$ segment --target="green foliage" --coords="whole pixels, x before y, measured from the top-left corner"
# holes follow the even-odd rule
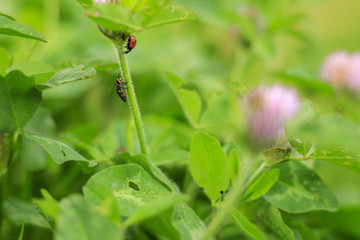
[[[180,202],[185,200],[185,197],[180,195],[174,194],[172,195],[165,196],[163,197],[158,199],[154,199],[138,207],[132,214],[124,223],[124,226],[128,226],[135,223],[142,221],[145,219],[155,216],[168,209],[175,206],[176,205]]]
[[[37,210],[35,205],[31,203],[15,198],[10,198],[5,202],[4,207],[4,214],[8,217],[18,225],[22,225],[25,221],[26,224],[31,224],[44,228],[50,228],[49,224],[41,214]]]
[[[33,77],[35,81],[37,84],[45,82],[53,76],[55,72],[54,68],[50,65],[44,62],[40,61],[30,60],[31,61],[26,61],[15,64],[11,66],[10,70],[18,70],[25,74],[25,75],[29,77]]]
[[[196,19],[196,15],[183,6],[164,6],[168,3],[165,1],[156,2],[152,1],[139,1],[135,2],[125,1],[121,5],[109,4],[98,4],[90,7],[90,5],[86,3],[81,3],[87,10],[87,14],[92,21],[108,30],[124,32],[139,32],[143,30],[183,21],[194,20]],[[135,16],[132,14],[137,13]]]
[[[0,34],[17,36],[20,37],[38,40],[40,41],[47,42],[47,41],[44,36],[43,36],[39,33],[28,26],[22,23],[17,22],[12,19],[9,18],[4,16],[0,16]]]
[[[263,159],[265,163],[269,166],[280,163],[287,160],[291,153],[292,149],[290,148],[282,148],[276,147],[278,148],[274,148],[266,150],[264,153]]]
[[[109,194],[113,194],[118,205],[119,213],[123,216],[131,216],[137,209],[139,207],[154,200],[167,196],[171,194],[167,189],[148,174],[143,168],[138,165],[132,164],[125,164],[127,165],[114,166],[101,171],[92,176],[86,184],[83,189],[85,197],[87,200],[95,204],[99,204],[109,196],[105,195],[100,195],[96,192],[106,190]]]
[[[95,5],[88,9],[87,13],[90,19],[94,21],[97,24],[109,30],[134,32],[142,30],[140,26],[136,23],[131,14],[127,9],[123,7],[118,5],[104,4],[98,4],[100,5]]]
[[[284,223],[280,212],[274,205],[266,203],[263,203],[258,213],[264,223],[269,227],[282,239],[291,240],[295,240],[295,237],[293,231]]]
[[[26,77],[24,74],[19,71],[12,71],[4,77],[0,76],[0,131],[13,132],[18,129],[23,128],[33,115],[38,107],[41,100],[41,94],[35,87],[35,82],[33,78]]]
[[[204,234],[206,230],[206,226],[199,217],[188,205],[181,203],[176,206],[173,212],[171,220],[172,225],[176,228],[180,235],[180,239],[183,240],[194,240],[198,239]]]
[[[244,202],[245,201],[251,201],[256,199],[260,197],[266,193],[273,185],[278,178],[279,176],[280,171],[277,169],[273,169],[265,173],[254,182],[245,193],[243,197]]]
[[[53,219],[57,219],[59,211],[59,203],[50,195],[46,189],[41,189],[41,193],[43,197],[43,199],[34,199],[33,202],[45,213],[49,216],[53,218]]]
[[[355,87],[340,87],[321,78],[321,66],[327,54],[337,49],[356,55],[358,50],[358,22],[348,16],[356,16],[360,3],[345,4],[341,1],[301,1],[279,0],[268,1],[164,0],[119,0],[109,4],[95,4],[95,0],[33,0],[0,1],[0,58],[0,239],[16,238],[23,239],[172,239],[176,240],[233,239],[359,239],[360,191],[357,185],[360,180],[359,126],[360,122],[359,93]],[[252,95],[252,89],[281,84],[294,89],[300,102],[295,117],[276,123],[285,130],[274,141],[264,137],[277,116],[286,118],[294,106],[277,98],[280,94],[264,102],[261,96]],[[136,34],[137,44],[131,53],[124,55],[125,39],[130,32]],[[125,105],[118,97],[114,87],[117,76],[123,77],[123,89],[128,100]],[[255,109],[268,106],[274,107],[250,121]],[[256,126],[265,139],[255,139],[250,130]],[[331,72],[343,76],[343,72],[333,66]],[[280,102],[288,112],[277,113]],[[317,30],[310,33],[307,24]],[[113,40],[101,37],[101,32]],[[249,96],[256,100],[251,105]]]
[[[84,69],[84,66],[81,65],[73,68],[64,69],[56,73],[47,81],[45,82],[42,81],[38,82],[38,88],[42,90],[44,89],[57,87],[63,84],[72,82],[82,80],[93,77],[96,73],[96,70],[93,68]]]
[[[48,152],[52,159],[58,164],[62,164],[68,161],[73,161],[84,162],[88,164],[88,167],[93,167],[97,165],[97,163],[92,161],[90,161],[83,157],[83,156],[67,145],[59,141],[49,138],[37,136],[29,133],[25,133],[25,137],[30,140],[34,141],[37,143]]]
[[[60,213],[57,222],[57,228],[55,232],[55,238],[60,240],[81,239],[117,239],[120,233],[120,230],[118,226],[99,213],[94,207],[84,200],[82,196],[78,195],[72,195],[67,198],[63,199],[60,203]]]
[[[262,240],[267,239],[264,233],[255,225],[244,216],[241,212],[234,208],[232,208],[231,213],[230,213],[234,221],[241,230],[248,236],[252,239],[257,240]]]
[[[154,17],[153,16],[149,22],[148,20],[144,26],[143,24],[143,28],[147,28],[145,29],[157,27],[165,25],[179,22],[189,20],[194,20],[196,19],[196,15],[184,7],[182,6],[169,6],[159,10]]]
[[[335,211],[338,207],[338,201],[333,193],[326,186],[315,172],[302,164],[297,162],[287,162],[276,167],[280,169],[280,175],[278,180],[268,192],[264,195],[265,199],[277,207],[285,211],[292,213],[299,213],[314,210],[320,210],[322,209],[331,211]],[[286,191],[286,195],[282,194]]]
[[[188,120],[195,129],[199,118],[202,105],[200,97],[196,91],[193,91],[181,88],[185,83],[183,80],[176,76],[170,73],[166,73],[172,88],[179,102],[182,107],[184,113]]]
[[[222,148],[219,142],[213,137],[209,135],[204,133],[196,132],[193,136],[190,148],[190,170],[193,177],[199,186],[204,188],[206,193],[211,200],[213,204],[218,200],[228,187],[230,178],[229,165],[227,157]]]

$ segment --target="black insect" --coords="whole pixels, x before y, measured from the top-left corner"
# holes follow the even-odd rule
[[[116,80],[116,91],[119,97],[125,102],[126,102],[126,95],[124,91],[124,89],[128,89],[123,86],[127,84],[127,82],[123,81],[123,78],[119,76],[121,75],[119,74],[117,79]]]

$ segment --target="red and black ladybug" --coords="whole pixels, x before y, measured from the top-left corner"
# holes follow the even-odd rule
[[[126,82],[122,80],[124,79],[120,77],[120,74],[119,74],[117,79],[116,80],[116,91],[119,97],[125,102],[126,102],[126,96],[124,90],[124,89],[128,89],[123,86],[127,83]]]
[[[125,48],[126,50],[123,52],[126,54],[130,52],[136,45],[136,39],[134,35],[132,34],[130,34],[127,40],[127,44]]]

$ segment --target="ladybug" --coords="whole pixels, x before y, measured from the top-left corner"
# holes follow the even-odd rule
[[[124,52],[126,54],[130,52],[136,45],[136,39],[134,35],[132,34],[130,34],[127,40],[126,49]]]
[[[126,102],[126,96],[124,90],[124,89],[128,89],[123,86],[127,83],[126,82],[122,80],[124,79],[120,77],[120,74],[119,74],[117,79],[116,80],[116,91],[118,95],[121,99],[122,101]]]

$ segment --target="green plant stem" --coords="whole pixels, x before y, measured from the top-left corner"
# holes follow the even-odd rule
[[[212,236],[214,236],[221,225],[223,224],[224,220],[232,206],[245,190],[246,189],[260,176],[266,167],[265,161],[249,179],[245,185],[243,185],[244,181],[244,179],[242,176],[238,176],[236,179],[231,191],[226,198],[224,202],[218,211],[216,212],[211,221],[207,231],[203,237],[202,236],[202,240],[204,240],[208,239]]]
[[[124,51],[122,47],[123,42],[119,44],[116,44],[116,46],[119,58],[120,65],[120,69],[123,77],[126,84],[127,89],[125,89],[125,91],[129,105],[134,121],[139,141],[141,150],[141,152],[147,156],[149,157],[147,144],[144,129],[142,122],[140,111],[137,101],[134,88],[132,81]]]

